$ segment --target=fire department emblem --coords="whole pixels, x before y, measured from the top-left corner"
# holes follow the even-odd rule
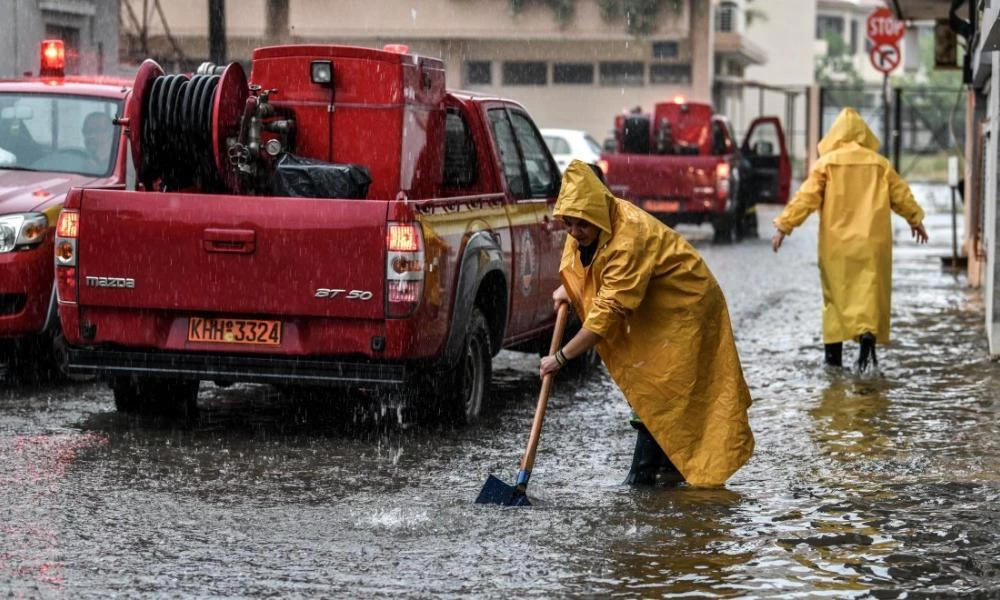
[[[521,243],[522,249],[520,254],[519,269],[522,294],[526,297],[530,297],[538,270],[537,265],[537,256],[535,246],[529,229],[523,229],[521,235]]]

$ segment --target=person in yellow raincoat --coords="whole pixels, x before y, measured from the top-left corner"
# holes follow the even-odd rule
[[[554,303],[569,302],[584,323],[580,331],[555,354],[541,359],[540,374],[551,373],[594,346],[635,413],[641,418],[632,468],[626,481],[631,484],[653,484],[661,471],[674,481],[682,479],[697,486],[720,486],[751,457],[755,445],[747,414],[751,401],[734,340],[725,298],[715,278],[693,247],[680,235],[630,202],[616,198],[585,162],[573,161],[565,171],[554,214],[566,225],[569,234],[560,263],[561,286],[553,294]]]
[[[922,222],[924,213],[914,199],[910,189],[885,158],[877,153],[880,143],[857,112],[851,107],[843,109],[818,147],[820,157],[793,200],[774,221],[777,231],[771,241],[776,253],[785,238],[814,211],[820,210],[819,239],[819,265],[824,302],[823,313],[823,334],[827,365],[842,366],[842,342],[853,339],[860,343],[858,369],[863,371],[871,364],[877,365],[874,345],[889,343],[892,263],[892,238],[890,210],[905,218],[917,243],[927,243],[928,237]]]

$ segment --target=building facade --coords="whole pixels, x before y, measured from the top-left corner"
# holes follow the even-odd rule
[[[412,52],[440,57],[445,61],[448,87],[510,97],[523,103],[541,127],[561,127],[587,130],[599,140],[607,137],[615,114],[638,105],[649,110],[654,102],[681,97],[711,103],[716,64],[758,64],[766,58],[761,51],[748,47],[742,32],[735,31],[716,36],[715,15],[717,0],[682,0],[677,9],[663,8],[650,32],[639,36],[629,32],[623,20],[608,20],[596,0],[577,0],[572,18],[561,20],[544,1],[523,2],[517,11],[508,0],[380,0],[375,11],[372,3],[361,0],[341,0],[334,11],[325,0],[229,0],[225,10],[228,59],[248,60],[254,47],[267,43],[340,43],[371,47],[401,42]],[[147,52],[169,65],[171,61],[188,66],[208,58],[207,0],[174,0],[160,3],[163,17],[150,18],[143,33]],[[123,45],[134,50],[139,34],[134,23],[124,22]],[[133,7],[142,3],[138,0],[120,0]],[[719,54],[729,57],[720,63]]]
[[[0,22],[0,77],[18,77],[28,73],[38,74],[40,62],[40,41],[47,39],[62,39],[66,46],[66,74],[118,74],[119,0],[4,0],[2,18]]]

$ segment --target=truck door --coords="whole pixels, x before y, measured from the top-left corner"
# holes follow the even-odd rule
[[[509,114],[504,106],[487,109],[487,113],[495,144],[498,162],[501,168],[507,189],[509,201],[505,206],[510,227],[512,252],[511,262],[510,305],[507,335],[515,337],[532,330],[536,322],[536,297],[539,287],[539,224],[546,207],[545,197],[538,199],[533,197],[529,173]]]
[[[753,121],[746,135],[741,149],[745,164],[749,164],[751,172],[742,174],[742,185],[750,187],[750,197],[757,202],[766,203],[786,204],[789,198],[791,178],[791,168],[783,130],[778,117],[762,117]]]
[[[528,115],[520,110],[511,108],[509,114],[523,159],[527,176],[530,206],[536,217],[537,223],[532,232],[534,247],[536,275],[526,288],[522,280],[521,293],[531,297],[536,304],[535,325],[539,326],[555,317],[550,294],[560,285],[559,268],[561,252],[567,235],[561,223],[552,216],[561,184],[560,170],[551,155],[543,138]]]

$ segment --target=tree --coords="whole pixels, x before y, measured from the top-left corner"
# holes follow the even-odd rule
[[[853,57],[842,36],[838,32],[830,31],[824,36],[827,43],[827,51],[826,55],[816,57],[814,67],[814,76],[816,83],[823,88],[826,100],[834,105],[860,107],[866,104],[867,95],[864,89],[864,82],[854,65]]]

